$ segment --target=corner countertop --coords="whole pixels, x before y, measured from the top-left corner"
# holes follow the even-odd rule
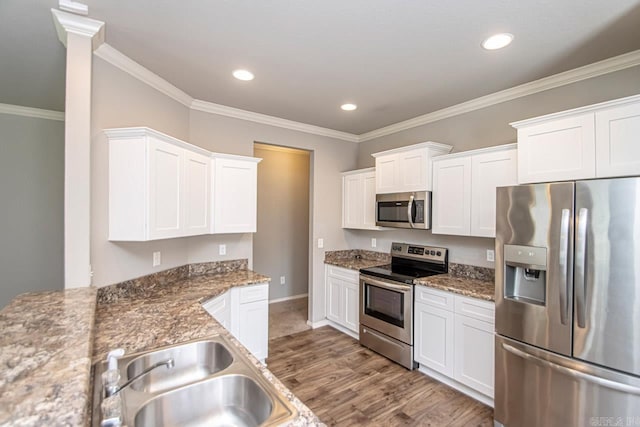
[[[388,264],[391,262],[391,258],[389,254],[385,253],[358,249],[350,250],[326,251],[325,255],[324,263],[348,269],[355,270]]]
[[[223,293],[232,287],[269,282],[269,278],[246,269],[233,271],[201,272],[191,277],[180,277],[177,269],[169,274],[178,279],[167,284],[155,279],[140,283],[125,283],[98,289],[89,288],[58,292],[44,292],[22,295],[0,312],[0,327],[3,332],[0,342],[0,366],[4,367],[0,375],[0,425],[55,425],[86,426],[89,422],[91,399],[91,367],[93,362],[103,358],[108,350],[121,346],[128,353],[150,350],[163,346],[215,335],[223,335],[239,349],[298,411],[298,417],[284,425],[297,426],[323,425],[312,412],[220,324],[203,309],[202,303]]]

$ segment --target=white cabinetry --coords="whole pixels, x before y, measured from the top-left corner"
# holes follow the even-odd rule
[[[630,97],[517,122],[512,124],[518,131],[518,183],[528,183],[558,181],[636,175],[640,175],[640,95]]]
[[[342,211],[343,215],[342,228],[376,230],[381,228],[376,226],[375,199],[376,199],[375,186],[375,168],[366,169],[344,172],[342,175],[343,186]]]
[[[357,271],[326,264],[325,266],[326,300],[326,317],[330,325],[358,339],[359,329],[359,272]]]
[[[214,153],[212,161],[212,174],[213,202],[211,228],[211,233],[233,233],[256,232],[257,201],[257,164],[261,159],[249,157],[226,155]]]
[[[208,233],[210,227],[208,201],[210,196],[209,179],[210,172],[209,155],[207,151],[148,128],[134,128],[112,129],[104,130],[109,140],[109,240],[140,241],[169,238]]]
[[[434,142],[426,142],[372,154],[375,159],[376,187],[376,193],[380,194],[402,192],[431,191],[431,158],[451,152],[451,146]]]
[[[420,365],[421,371],[489,405],[493,405],[494,381],[494,306],[492,302],[466,297],[422,286],[415,286],[415,339],[414,358]]]
[[[439,234],[490,237],[495,237],[495,208],[497,187],[517,184],[517,175],[516,144],[495,147],[441,156],[433,160],[433,194],[432,208],[433,216],[432,233]]]
[[[203,307],[228,330],[260,361],[264,362],[268,355],[268,283],[233,288],[229,291],[215,298],[204,303]]]

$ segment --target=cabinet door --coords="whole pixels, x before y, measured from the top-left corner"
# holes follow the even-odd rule
[[[362,174],[344,175],[343,178],[343,228],[362,228],[363,224],[363,204],[362,181]]]
[[[432,209],[433,218],[432,232],[435,234],[470,235],[471,195],[471,156],[438,160],[434,160],[433,165],[434,181]]]
[[[375,162],[376,174],[376,193],[381,194],[397,192],[399,187],[399,157],[395,154],[382,156],[376,158]]]
[[[210,232],[210,214],[209,210],[210,202],[210,166],[211,162],[210,157],[197,153],[185,150],[185,235],[192,235],[205,234]]]
[[[421,303],[415,303],[415,336],[414,359],[421,364],[436,371],[448,376],[453,376],[454,366],[454,327],[453,322],[455,313],[440,309]]]
[[[230,296],[228,292],[225,293],[203,304],[204,309],[222,325],[225,329],[230,330],[230,319],[231,315],[230,300]]]
[[[342,280],[331,276],[327,276],[326,315],[327,319],[331,320],[338,323],[342,323],[343,316],[342,305],[342,289],[344,286]]]
[[[400,185],[400,191],[404,192],[421,191],[431,190],[427,186],[427,170],[428,154],[426,149],[417,149],[404,152],[398,153],[399,161]]]
[[[496,187],[517,185],[517,152],[515,148],[505,150],[475,155],[472,158],[471,211],[471,228],[470,232],[471,236],[490,237],[495,237],[496,211]]]
[[[376,184],[376,176],[375,172],[368,172],[363,174],[362,179],[363,203],[363,222],[364,228],[371,229],[376,229],[376,192],[375,188]]]
[[[181,189],[182,185],[182,174],[184,151],[183,149],[156,139],[149,136],[148,149],[149,179],[148,183],[149,187],[149,239],[156,239],[176,237],[182,235],[183,229],[182,222],[183,209]]]
[[[263,300],[239,305],[239,311],[238,340],[258,359],[263,361],[267,358],[268,352],[268,300]]]
[[[518,129],[518,183],[531,183],[595,178],[595,136],[594,113],[588,113],[572,117],[566,118],[535,125],[528,126]]]
[[[596,177],[606,177],[636,175],[640,175],[640,103],[636,103],[596,112]]]
[[[216,158],[213,162],[214,171],[213,189],[214,187],[213,226],[214,233],[233,233],[256,232],[257,178],[257,166],[256,162],[232,159]]]
[[[492,398],[494,394],[494,324],[455,314],[455,361],[454,378],[469,387]]]
[[[342,324],[349,329],[357,333],[359,332],[359,283],[349,283],[345,282],[343,288],[343,308],[344,318]]]

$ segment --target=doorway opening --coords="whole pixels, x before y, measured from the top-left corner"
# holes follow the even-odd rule
[[[263,159],[258,168],[257,215],[257,231],[253,236],[253,269],[272,277],[269,292],[269,339],[307,330],[309,295],[310,197],[311,152],[305,150],[285,147],[262,143],[254,143],[254,156]]]

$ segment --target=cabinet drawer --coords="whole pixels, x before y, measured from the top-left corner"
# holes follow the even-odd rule
[[[419,285],[415,285],[415,302],[427,304],[434,307],[450,311],[454,311],[454,295],[448,292],[442,291]]]
[[[345,280],[352,283],[359,283],[359,271],[344,268],[331,265],[327,265],[328,275]]]
[[[455,312],[459,314],[490,323],[494,325],[495,319],[495,314],[494,316],[495,306],[493,302],[455,295]]]
[[[203,304],[204,309],[208,312],[215,317],[224,311],[229,310],[230,304],[229,298],[229,294],[230,293],[226,292],[219,296],[209,300]]]
[[[269,291],[268,284],[261,284],[259,285],[255,285],[244,287],[239,289],[239,300],[240,304],[248,303],[256,301],[267,300]]]

